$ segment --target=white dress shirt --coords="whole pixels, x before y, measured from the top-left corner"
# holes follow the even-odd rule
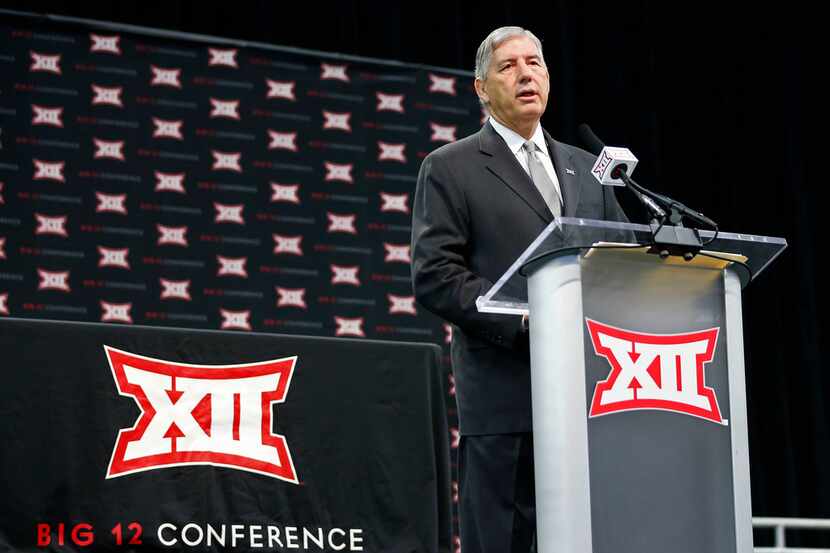
[[[489,121],[494,129],[503,139],[520,164],[529,175],[529,167],[526,150],[522,149],[526,139],[511,129],[500,123],[494,118],[490,116]],[[547,146],[542,129],[541,124],[538,124],[534,133],[530,139],[537,147],[537,155],[549,177],[554,185],[564,211],[564,203],[560,185]]]

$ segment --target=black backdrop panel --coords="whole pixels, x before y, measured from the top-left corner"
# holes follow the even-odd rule
[[[124,550],[178,550],[200,539],[198,550],[278,550],[290,550],[292,542],[302,551],[369,551],[449,551],[451,536],[448,440],[439,347],[433,345],[119,326],[81,323],[1,319],[0,346],[4,354],[0,402],[0,550],[26,551],[82,549],[87,523],[92,529],[95,550],[116,547],[119,527]],[[106,478],[119,430],[133,428],[141,412],[136,401],[119,393],[104,345],[141,356],[192,365],[238,365],[297,357],[290,378],[284,390],[283,401],[273,404],[271,432],[284,436],[297,481],[237,468],[198,463],[155,468]],[[223,427],[257,412],[245,395],[223,414],[219,391],[233,383],[218,378],[210,382],[211,399],[193,411],[180,413],[174,422],[181,431],[166,429],[165,447],[186,450],[194,431],[186,425],[196,419],[216,437]],[[186,402],[199,378],[187,384],[181,371],[178,378],[179,402]],[[219,532],[225,526],[225,548],[207,542],[209,532]],[[135,382],[142,359],[126,362]],[[128,544],[138,530],[140,524],[142,546]],[[199,369],[225,374],[248,369]],[[232,524],[241,536],[231,547]],[[165,417],[165,409],[158,408],[153,417]]]
[[[0,20],[0,57],[5,77],[0,96],[0,313],[12,316],[441,342],[445,336],[440,322],[415,305],[408,271],[412,196],[420,162],[431,150],[478,130],[483,116],[469,74],[403,64],[338,58],[307,52],[154,36],[22,18]]]

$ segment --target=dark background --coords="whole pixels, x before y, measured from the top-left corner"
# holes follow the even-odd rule
[[[824,207],[820,124],[825,117],[823,76],[828,62],[822,52],[821,17],[795,2],[774,5],[637,2],[606,4],[564,0],[544,3],[477,4],[448,0],[439,3],[362,1],[332,3],[242,2],[37,2],[0,2],[3,8],[58,14],[333,52],[472,70],[477,44],[495,27],[511,24],[530,28],[542,39],[551,76],[551,94],[543,125],[560,139],[574,143],[577,124],[587,121],[608,144],[630,147],[640,160],[638,182],[673,196],[720,222],[723,230],[784,237],[791,245],[773,266],[744,292],[744,317],[748,379],[754,515],[830,517],[830,437],[824,395],[830,388],[821,341],[827,330],[826,295],[819,278],[825,235],[820,229]],[[643,220],[637,206],[625,204],[633,218]]]

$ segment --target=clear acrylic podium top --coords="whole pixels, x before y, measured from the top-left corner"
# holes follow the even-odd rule
[[[552,256],[571,254],[583,256],[595,249],[644,249],[652,243],[652,229],[648,225],[575,218],[559,218],[550,223],[484,296],[477,298],[476,305],[480,312],[522,315],[529,312],[528,307],[526,274],[533,269],[534,265]],[[714,231],[698,230],[703,247],[695,259],[699,261],[709,259],[716,263],[736,265],[744,285],[757,276],[787,247],[787,241],[782,238],[720,232],[715,236]],[[673,256],[666,259],[667,263],[681,264],[686,262],[680,257]]]

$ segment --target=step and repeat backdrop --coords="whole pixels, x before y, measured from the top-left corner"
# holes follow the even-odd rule
[[[452,329],[416,305],[409,281],[411,201],[420,162],[431,150],[476,131],[484,119],[467,72],[162,33],[129,31],[112,26],[7,15],[0,17],[0,295],[0,316],[374,339],[431,342],[444,345],[444,383],[452,440],[457,440],[452,382],[446,353]]]

